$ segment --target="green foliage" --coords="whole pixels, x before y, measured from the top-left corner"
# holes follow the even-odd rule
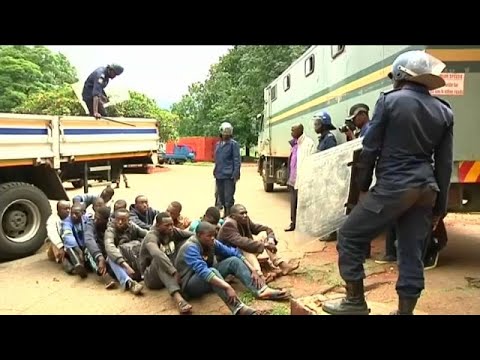
[[[47,91],[38,92],[29,97],[19,106],[12,110],[13,112],[27,114],[54,115],[80,116],[85,115],[85,111],[76,96],[71,86],[67,85],[60,88]]]
[[[178,115],[172,113],[166,110],[159,108],[155,101],[143,94],[132,91],[130,93],[130,99],[121,103],[109,107],[108,112],[110,116],[137,118],[149,118],[158,120],[160,140],[161,141],[165,142],[178,137],[177,127],[178,119]]]
[[[230,121],[234,127],[234,138],[243,145],[249,147],[257,141],[257,132],[256,115],[263,111],[263,92],[265,87],[278,76],[297,58],[306,50],[307,46],[235,46],[229,53],[222,57],[219,62],[211,67],[208,79],[203,83],[195,83],[190,86],[188,94],[172,107],[172,112],[179,116],[178,132],[182,136],[214,136],[218,134],[218,126],[224,120]]]
[[[33,95],[41,91],[50,91],[76,82],[77,78],[76,71],[64,55],[54,53],[44,46],[0,46],[0,112],[9,112],[13,109],[19,106]]]

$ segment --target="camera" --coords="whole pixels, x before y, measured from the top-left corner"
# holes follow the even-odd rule
[[[339,131],[342,133],[346,133],[349,129],[350,130],[353,132],[356,130],[356,126],[354,124],[352,120],[345,120],[345,124],[343,126],[339,127]]]

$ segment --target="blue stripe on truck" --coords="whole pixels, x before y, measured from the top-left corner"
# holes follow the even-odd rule
[[[48,133],[46,128],[0,128],[0,135],[47,135]]]
[[[65,129],[64,132],[65,135],[103,135],[126,134],[130,135],[137,134],[156,134],[158,130],[154,129],[97,129]],[[48,132],[46,128],[0,128],[0,135],[48,135]]]
[[[128,128],[122,129],[100,129],[65,129],[64,132],[65,135],[94,135],[127,134],[156,134],[158,130],[154,129],[126,129]]]

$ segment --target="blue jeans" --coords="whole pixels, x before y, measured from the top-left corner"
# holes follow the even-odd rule
[[[113,261],[109,258],[107,258],[107,262],[110,267],[114,273],[122,288],[125,289],[126,287],[126,283],[131,279],[124,268]]]
[[[260,289],[257,289],[253,283],[250,270],[241,259],[234,257],[230,257],[216,264],[214,268],[210,268],[219,278],[223,279],[228,275],[232,275],[239,279],[245,287],[246,287],[257,297],[266,287],[266,285]],[[184,289],[185,296],[191,298],[198,298],[205,294],[213,291],[221,298],[233,314],[235,314],[245,305],[238,299],[232,304],[227,302],[228,297],[225,290],[210,284],[196,274],[195,273],[189,280]]]

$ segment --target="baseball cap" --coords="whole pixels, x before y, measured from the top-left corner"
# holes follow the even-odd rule
[[[365,104],[361,103],[353,105],[350,109],[349,114],[349,116],[345,119],[347,120],[351,120],[357,115],[361,112],[365,112],[368,113],[369,111],[369,107]]]

